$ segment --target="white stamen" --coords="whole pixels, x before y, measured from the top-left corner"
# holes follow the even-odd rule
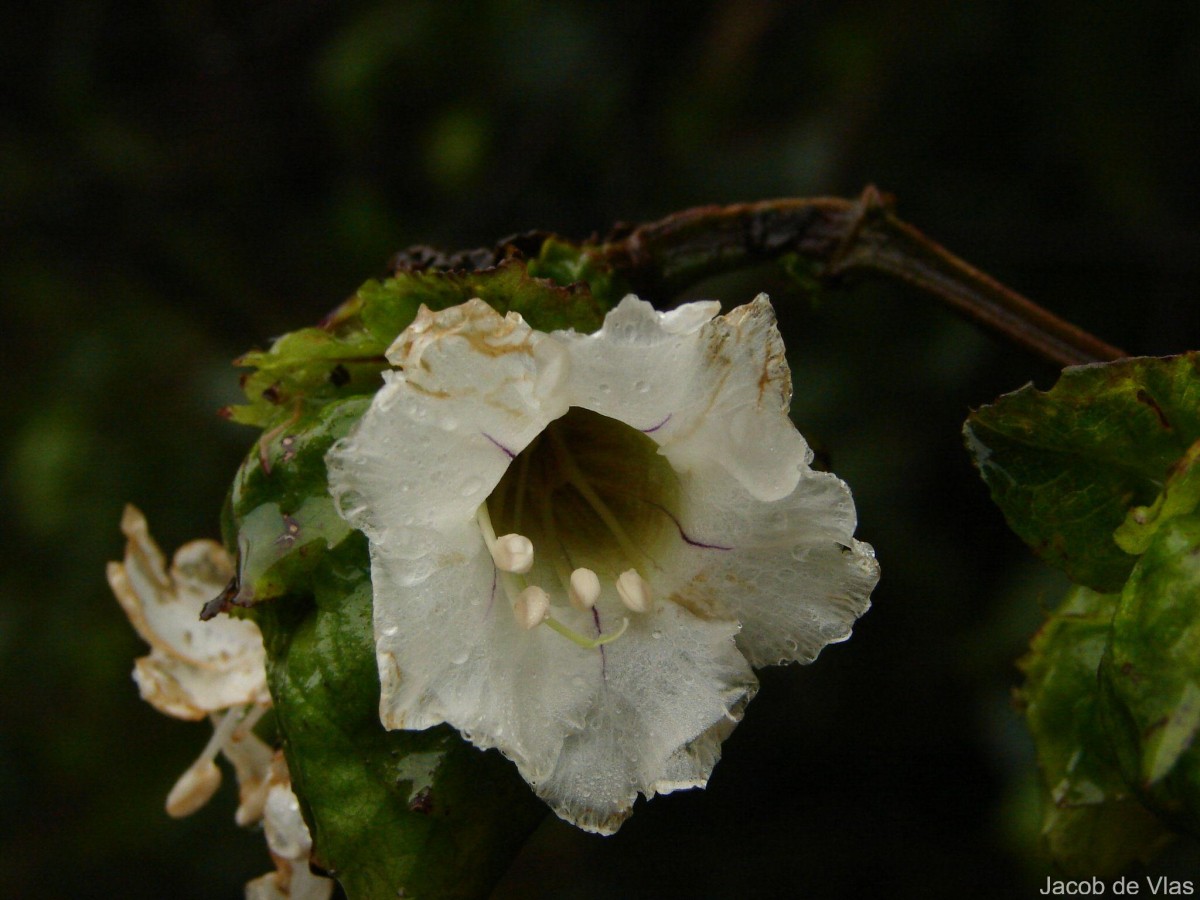
[[[532,567],[534,559],[534,549],[531,540],[526,536],[513,533],[498,537],[493,545],[489,548],[497,568],[506,572],[520,574],[528,573]]]
[[[215,729],[196,762],[182,775],[169,793],[166,803],[166,811],[172,817],[181,818],[192,814],[207,803],[221,783],[221,774],[214,761],[221,749],[246,719],[243,708],[231,708],[222,714],[217,712],[209,716]],[[251,726],[261,716],[260,712],[252,718]]]
[[[568,597],[571,605],[579,611],[588,611],[594,607],[601,593],[601,588],[599,579],[595,572],[587,568],[580,567],[574,570],[569,577]]]
[[[172,818],[181,818],[192,814],[205,805],[219,787],[222,777],[220,771],[211,758],[201,758],[184,773],[171,790],[166,800],[166,811]]]
[[[652,591],[649,585],[634,568],[620,574],[616,581],[617,591],[623,603],[632,611],[636,613],[648,612],[652,605],[653,599]]]
[[[524,589],[518,596],[513,606],[513,613],[519,625],[526,630],[534,629],[548,618],[550,602],[548,593],[539,586],[533,585]]]

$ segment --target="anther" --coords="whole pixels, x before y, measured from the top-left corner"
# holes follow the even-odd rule
[[[574,570],[570,575],[568,590],[568,598],[572,606],[578,610],[586,612],[594,607],[601,593],[600,581],[595,572],[590,569],[581,567]]]
[[[651,608],[653,600],[652,591],[649,585],[634,568],[620,574],[616,581],[617,592],[625,606],[635,613],[645,613]]]
[[[548,593],[539,586],[531,585],[520,592],[513,606],[513,613],[519,625],[526,630],[530,630],[538,626],[548,618],[550,603]]]
[[[220,771],[211,758],[201,758],[181,776],[169,793],[166,803],[166,811],[172,818],[181,818],[190,815],[205,805],[217,790],[222,780]]]
[[[493,559],[498,569],[509,573],[522,574],[528,573],[532,568],[534,557],[534,549],[531,540],[526,536],[513,533],[498,537],[490,548]]]

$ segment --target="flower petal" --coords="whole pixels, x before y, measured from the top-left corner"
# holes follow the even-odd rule
[[[580,727],[596,685],[577,677],[598,653],[584,649],[541,627],[526,631],[516,622],[494,566],[477,529],[445,538],[438,564],[424,581],[408,584],[408,560],[393,556],[385,545],[372,547],[372,576],[375,594],[374,621],[382,689],[381,718],[386,728],[422,729],[447,721],[480,748],[497,747],[518,765],[526,779],[543,778],[553,769],[566,735]]]
[[[621,638],[603,647],[599,684],[583,728],[567,737],[552,777],[534,784],[535,790],[562,817],[587,830],[611,835],[628,816],[639,791],[646,796],[704,785],[719,756],[720,743],[740,719],[742,709],[757,689],[757,680],[734,643],[735,621],[704,621],[673,604],[660,604],[651,615],[638,617]]]
[[[136,630],[152,647],[151,655],[136,660],[134,676],[145,699],[165,714],[192,720],[231,706],[270,702],[265,682],[264,652],[258,627],[253,622],[222,616],[203,623],[198,616],[204,604],[220,593],[232,576],[232,567],[222,547],[211,541],[192,541],[177,550],[170,572],[165,571],[165,560],[149,533],[144,516],[133,506],[126,506],[121,526],[128,539],[124,562],[108,564],[108,582]]]
[[[517,314],[502,317],[479,299],[436,313],[424,308],[388,352],[402,373],[385,373],[386,383],[351,434],[334,445],[327,457],[331,492],[342,515],[374,541],[408,547],[408,556],[416,560],[437,532],[469,522],[515,456],[552,420],[568,409],[562,390],[566,367],[563,348],[549,336],[532,330]]]
[[[624,422],[652,436],[677,472],[719,464],[758,499],[772,500],[789,495],[799,476],[799,467],[811,460],[811,452],[788,418],[790,379],[782,343],[768,298],[761,294],[751,303],[709,322],[720,306],[714,302],[687,304],[667,313],[656,312],[650,304],[629,295],[607,316],[601,330],[589,336],[557,331],[554,336],[566,344],[571,356],[569,395],[572,403]]]
[[[754,667],[794,661],[811,662],[825,645],[848,638],[854,621],[870,607],[869,596],[880,575],[871,546],[853,538],[856,521],[849,488],[835,475],[807,470],[790,495],[772,503],[750,498],[731,477],[718,472],[708,472],[701,486],[685,479],[681,494],[681,509],[676,513],[681,551],[672,555],[663,580],[671,585],[671,600],[700,614],[735,618],[743,624],[737,643]]]

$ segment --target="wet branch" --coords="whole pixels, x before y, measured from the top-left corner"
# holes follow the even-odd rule
[[[653,296],[671,295],[703,278],[795,253],[817,263],[826,283],[859,273],[883,275],[908,284],[1058,366],[1115,360],[1127,354],[1060,318],[969,265],[894,215],[889,202],[872,186],[856,201],[832,198],[778,200],[728,206],[698,207],[636,228],[599,246],[598,253],[627,279],[635,290]]]

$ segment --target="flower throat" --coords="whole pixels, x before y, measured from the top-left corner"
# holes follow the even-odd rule
[[[650,583],[642,576],[659,567],[653,554],[673,517],[669,510],[677,496],[678,479],[651,439],[614,419],[575,407],[550,425],[515,459],[485,504],[478,510],[477,519],[518,623],[527,630],[543,624],[585,648],[594,648],[620,637],[629,623],[626,617],[617,631],[605,631],[596,603],[602,595],[602,581],[611,581],[624,607],[635,613],[648,613],[654,600]],[[552,595],[559,596],[559,586],[572,607],[591,614],[591,637],[571,628],[551,614]]]
[[[662,538],[669,535],[672,524],[668,512],[676,506],[678,479],[653,440],[623,423],[583,408],[571,408],[563,417],[551,423],[513,462],[486,503],[497,533],[527,534],[542,555],[541,559],[569,572],[583,565],[612,580],[626,568],[655,569],[654,550]]]

